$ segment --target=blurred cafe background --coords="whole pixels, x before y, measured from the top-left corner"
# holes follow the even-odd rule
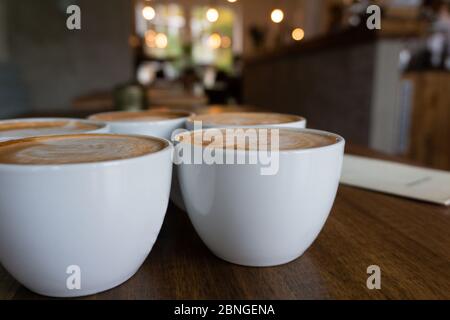
[[[391,154],[404,156],[431,167],[450,170],[450,1],[432,0],[162,0],[0,0],[0,118],[36,116],[67,116],[84,117],[97,112],[117,109],[128,110],[159,108],[187,109],[196,112],[221,112],[229,110],[265,110],[302,115],[308,119],[308,126],[341,134],[352,144],[365,146]],[[74,4],[81,8],[81,30],[69,30],[66,25],[68,17],[67,7]],[[367,7],[374,4],[381,8],[381,29],[370,30],[367,26]]]

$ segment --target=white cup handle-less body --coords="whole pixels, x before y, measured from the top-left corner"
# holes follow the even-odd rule
[[[291,128],[302,129],[306,127],[307,122],[306,118],[298,117],[299,119],[296,121],[286,123],[269,125],[264,125],[242,126],[224,126],[230,128],[237,128],[235,127],[244,128]],[[178,171],[175,167],[174,172],[175,172],[172,190],[176,191],[172,192],[171,199],[178,207],[185,211],[186,211],[186,207],[183,198],[181,194],[180,186],[178,180]],[[196,129],[193,118],[192,117],[187,119],[186,124],[186,128],[191,131]],[[206,123],[202,123],[202,129],[215,128],[220,128],[223,126],[217,126]],[[175,142],[173,138],[171,142]]]
[[[142,264],[151,250],[160,230],[168,204],[172,169],[172,146],[168,144],[163,150],[135,158],[103,162],[61,165],[14,165],[0,164],[0,241],[0,262],[18,281],[31,290],[43,295],[59,297],[68,297],[89,295],[115,287],[130,278]],[[77,275],[70,273],[79,269],[79,288],[71,286],[71,282]]]
[[[123,134],[136,134],[160,137],[171,141],[172,133],[178,129],[185,129],[185,124],[188,117],[194,114],[185,112],[186,116],[174,119],[167,119],[156,121],[106,121],[112,133]],[[183,209],[181,194],[179,187],[176,170],[174,170],[173,174],[170,198],[177,206]],[[95,120],[95,115],[90,117]]]
[[[261,164],[230,165],[214,164],[182,164],[178,166],[178,174],[181,188],[187,211],[195,229],[208,248],[218,257],[233,263],[250,266],[271,266],[286,263],[297,258],[312,244],[325,223],[333,204],[337,190],[342,166],[344,147],[344,140],[336,135],[340,141],[332,145],[311,149],[279,151],[279,172],[274,175],[261,175]],[[306,130],[310,132],[319,132],[314,130]]]

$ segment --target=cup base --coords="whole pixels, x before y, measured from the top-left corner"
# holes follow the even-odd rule
[[[263,261],[261,260],[259,261],[250,259],[245,261],[229,258],[216,253],[217,252],[213,252],[214,255],[222,260],[226,261],[226,262],[242,266],[253,267],[272,267],[279,266],[290,263],[299,258],[304,254],[304,251],[299,254],[282,259],[276,259]]]
[[[40,295],[53,298],[71,298],[84,297],[104,292],[119,286],[123,284],[132,278],[137,272],[141,266],[138,267],[138,268],[129,274],[123,277],[119,280],[100,286],[94,289],[86,290],[75,290],[67,291],[59,293],[51,292],[36,290],[30,288],[26,288],[29,290]]]

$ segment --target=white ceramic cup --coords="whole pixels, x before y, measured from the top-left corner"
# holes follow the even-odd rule
[[[107,124],[95,121],[73,118],[24,118],[22,119],[18,119],[0,120],[0,141],[2,141],[19,138],[24,138],[34,136],[38,136],[60,134],[70,134],[93,133],[108,133],[109,129]],[[11,125],[18,124],[22,125],[28,123],[35,123],[38,122],[50,122],[73,123],[78,122],[82,124],[93,125],[97,126],[97,128],[90,130],[79,130],[75,131],[68,128],[56,128],[51,130],[45,131],[25,127],[21,130],[13,130],[1,131],[2,125]]]
[[[178,110],[162,110],[152,109],[152,110],[170,114],[173,113],[181,115],[177,118],[153,120],[147,120],[125,119],[121,120],[117,119],[110,121],[101,120],[103,116],[139,113],[142,111],[119,111],[102,113],[91,115],[88,119],[96,121],[101,121],[108,124],[109,128],[112,133],[123,134],[135,134],[153,136],[170,140],[172,134],[176,129],[185,128],[185,124],[188,117],[192,116],[193,114],[189,112]]]
[[[303,117],[295,115],[291,115],[295,120],[291,122],[279,123],[272,124],[250,125],[243,126],[231,125],[221,125],[205,122],[207,121],[202,121],[201,128],[196,128],[196,126],[198,119],[201,119],[202,115],[191,115],[186,121],[186,128],[189,130],[200,129],[217,128],[221,128],[225,127],[230,128],[257,128],[261,127],[268,128],[273,128],[277,127],[282,128],[306,128],[307,120]],[[179,185],[178,178],[174,180],[172,188],[174,191],[171,200],[181,209],[186,211],[186,209]],[[173,176],[177,177],[178,170],[174,169],[175,175]],[[248,112],[235,112],[238,113],[250,113]]]
[[[221,128],[225,127],[230,128],[255,128],[262,127],[266,128],[273,127],[277,127],[284,128],[282,127],[297,128],[305,128],[306,126],[307,120],[303,117],[295,115],[290,115],[293,119],[293,121],[288,122],[268,124],[250,125],[226,125],[214,123],[215,122],[202,121],[201,125],[203,129],[212,128]],[[189,117],[186,121],[186,129],[191,130],[198,129],[195,126],[195,122],[200,120],[205,116],[211,116],[209,115],[194,115]],[[242,113],[243,114],[248,114],[257,113],[259,112],[236,112],[236,114]],[[230,113],[221,113],[217,115],[226,115]],[[277,115],[277,113],[266,112],[268,113]],[[278,114],[284,116],[287,114]]]
[[[172,134],[176,129],[185,129],[186,120],[195,114],[186,111],[178,110],[152,109],[151,110],[158,112],[158,111],[169,114],[174,113],[182,115],[181,117],[173,119],[155,120],[144,121],[140,120],[124,120],[106,121],[112,133],[125,134],[137,134],[160,137],[166,139],[171,140]],[[172,178],[172,183],[170,199],[180,208],[184,209],[176,171],[174,171]],[[95,114],[88,118],[97,121],[103,117],[101,116],[128,114],[136,111],[118,111],[114,112],[111,112]]]
[[[9,273],[27,288],[42,295],[58,297],[69,297],[89,295],[115,287],[133,276],[147,257],[160,231],[168,204],[172,169],[172,145],[166,140],[166,147],[159,151],[138,157],[118,160],[76,164],[48,165],[28,165],[0,164],[0,262]],[[74,289],[67,284],[79,270],[81,289]]]
[[[217,256],[232,263],[249,266],[270,266],[283,264],[298,258],[313,243],[323,226],[333,205],[340,178],[345,143],[343,138],[327,132],[305,129],[292,129],[312,133],[325,134],[337,138],[337,143],[328,146],[306,149],[279,151],[279,169],[276,175],[261,175],[262,164],[180,164],[177,169],[182,193],[188,214],[195,229],[208,248]],[[219,153],[234,151],[218,149]],[[195,145],[192,150],[203,147]],[[179,141],[180,134],[174,140]],[[259,152],[257,151],[239,151],[243,152]]]

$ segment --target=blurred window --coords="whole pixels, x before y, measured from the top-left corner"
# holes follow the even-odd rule
[[[204,65],[212,65],[227,71],[231,71],[233,55],[232,53],[233,29],[234,15],[232,10],[220,7],[216,8],[219,17],[212,17],[217,20],[213,22],[208,20],[208,11],[210,8],[206,6],[193,7],[191,14],[192,55],[193,63]]]
[[[176,4],[155,4],[152,2],[139,2],[136,7],[136,28],[138,35],[144,39],[144,51],[148,56],[160,59],[175,58],[179,57],[183,54],[182,31],[185,26],[185,19],[183,10],[181,6]]]

